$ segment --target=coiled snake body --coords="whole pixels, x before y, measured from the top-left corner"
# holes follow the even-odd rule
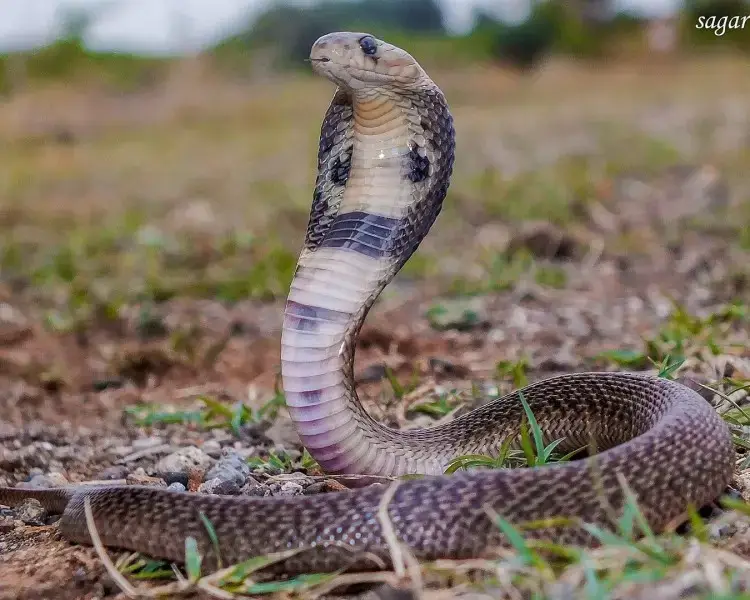
[[[732,477],[734,452],[727,427],[707,402],[691,389],[665,379],[624,373],[576,374],[548,379],[522,390],[548,441],[565,438],[559,449],[569,451],[593,442],[599,453],[587,459],[538,468],[480,471],[449,476],[441,475],[449,460],[465,453],[496,452],[502,440],[517,434],[524,414],[517,392],[496,400],[445,425],[418,431],[394,431],[374,421],[361,406],[354,390],[353,363],[357,334],[373,302],[418,246],[439,214],[453,168],[454,124],[442,92],[408,53],[367,34],[345,32],[323,35],[310,50],[313,69],[339,86],[322,123],[318,159],[318,173],[308,229],[286,306],[281,347],[282,372],[288,408],[304,445],[327,472],[390,475],[421,473],[430,476],[401,482],[386,509],[396,535],[417,556],[425,559],[479,557],[506,541],[487,515],[490,508],[513,524],[559,517],[570,519],[528,530],[528,535],[584,544],[592,543],[579,521],[610,527],[624,505],[623,478],[652,527],[659,531],[683,515],[689,505],[699,506],[717,497]],[[286,573],[332,570],[344,567],[375,568],[391,562],[378,511],[386,486],[373,486],[346,492],[289,498],[223,497],[135,486],[107,486],[48,490],[0,489],[0,503],[12,505],[27,497],[37,498],[51,510],[63,513],[59,529],[72,542],[91,543],[84,515],[84,498],[90,499],[94,522],[104,544],[182,562],[186,535],[196,538],[208,561],[215,555],[201,513],[213,524],[224,565],[281,550],[301,550],[279,566]]]

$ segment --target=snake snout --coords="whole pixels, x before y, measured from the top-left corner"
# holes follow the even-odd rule
[[[403,84],[412,85],[426,77],[412,56],[403,50],[376,38],[370,34],[362,32],[333,32],[320,37],[312,45],[309,58],[314,71],[330,80],[347,91],[378,90]]]

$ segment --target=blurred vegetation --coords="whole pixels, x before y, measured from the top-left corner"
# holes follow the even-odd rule
[[[272,68],[308,70],[303,61],[315,39],[324,33],[337,30],[368,31],[397,45],[407,47],[426,62],[452,67],[478,62],[493,62],[523,70],[533,69],[550,53],[588,59],[607,58],[625,48],[643,48],[648,22],[628,13],[612,11],[608,19],[588,19],[578,4],[556,0],[533,0],[528,19],[518,24],[505,23],[485,13],[477,12],[474,29],[463,35],[451,35],[445,30],[440,9],[435,0],[381,0],[376,3],[365,0],[324,0],[313,6],[305,7],[279,2],[235,33],[204,53],[219,66],[234,68],[246,73],[251,71],[255,55],[271,56]],[[97,19],[97,13],[76,9],[66,17],[62,35],[52,44],[32,51],[0,55],[0,94],[42,80],[64,80],[69,82],[84,78],[125,91],[146,87],[162,78],[172,59],[144,57],[114,52],[97,52],[87,49],[84,42],[87,29]],[[730,48],[750,51],[750,37],[744,29],[728,29],[721,36],[713,29],[695,27],[699,16],[731,17],[746,15],[747,4],[742,0],[686,0],[676,23],[682,51]]]
[[[325,0],[312,7],[302,7],[281,3],[269,9],[243,31],[219,44],[213,51],[219,56],[239,52],[243,53],[262,47],[274,47],[278,52],[277,60],[280,66],[299,65],[309,54],[310,47],[318,37],[332,31],[388,31],[394,33],[405,32],[444,37],[446,33],[442,21],[442,13],[434,0],[381,0],[375,3],[368,0],[358,0],[351,2]]]
[[[71,83],[81,79],[97,81],[124,90],[143,87],[158,80],[170,66],[171,61],[118,52],[98,52],[89,50],[85,44],[85,35],[96,16],[96,12],[80,8],[67,10],[63,17],[60,36],[52,44],[30,51],[0,55],[0,93],[7,94],[14,88],[22,87],[40,80],[57,80]]]
[[[265,300],[283,297],[294,272],[299,236],[307,218],[315,164],[308,151],[318,142],[321,106],[328,101],[330,90],[297,76],[247,95],[255,81],[241,87],[203,79],[203,70],[164,84],[165,96],[175,96],[174,106],[157,106],[147,97],[118,98],[116,92],[150,86],[173,68],[174,59],[90,52],[84,42],[90,19],[72,19],[58,42],[33,52],[4,56],[7,75],[20,58],[28,82],[61,82],[73,92],[67,102],[78,103],[89,88],[79,82],[110,88],[115,99],[95,93],[79,122],[61,109],[39,118],[50,95],[18,99],[28,115],[23,126],[7,125],[9,136],[0,147],[5,176],[0,182],[4,205],[0,215],[0,275],[16,292],[33,292],[49,311],[47,325],[59,331],[78,330],[94,318],[112,320],[134,301],[153,305],[179,297],[217,298],[228,303],[243,299]],[[523,85],[487,69],[460,69],[441,82],[460,116],[463,144],[449,202],[445,206],[447,233],[463,240],[480,224],[546,221],[562,230],[577,228],[591,205],[607,197],[610,181],[630,170],[656,176],[658,171],[685,161],[709,161],[742,182],[750,154],[722,149],[732,141],[725,131],[743,128],[742,111],[724,111],[729,93],[747,97],[745,79],[735,75],[743,60],[729,57],[727,71],[717,70],[724,57],[708,73],[700,63],[666,71],[667,81],[645,74],[637,82],[609,76],[606,69],[564,65],[565,77],[539,78],[542,88]],[[537,2],[524,22],[514,26],[480,14],[471,33],[450,37],[444,30],[432,1],[382,3],[368,12],[351,11],[346,22],[330,1],[308,10],[277,6],[239,34],[207,51],[200,61],[223,63],[225,57],[247,65],[268,48],[282,47],[278,65],[288,67],[308,52],[309,38],[334,29],[368,30],[414,52],[430,71],[444,74],[453,67],[493,62],[528,69],[555,53],[601,60],[620,50],[619,40],[642,39],[644,23],[627,15],[592,23],[562,2]],[[570,275],[557,260],[497,249],[469,248],[467,262],[456,267],[429,244],[403,270],[404,279],[444,278],[447,291],[464,295],[507,289],[522,281],[549,289],[564,286]],[[673,96],[694,117],[665,120],[662,132],[628,107]],[[726,234],[744,248],[750,247],[747,205],[734,211]],[[607,242],[619,254],[641,249],[645,242],[627,231]],[[546,119],[554,104],[579,111],[569,125]],[[659,115],[683,114],[670,104]],[[151,121],[147,111],[165,111]],[[239,94],[220,96],[223,88]]]

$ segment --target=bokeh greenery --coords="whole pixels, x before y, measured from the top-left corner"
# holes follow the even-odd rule
[[[500,63],[526,69],[533,67],[545,56],[554,53],[590,59],[611,57],[612,53],[624,47],[642,47],[647,21],[626,12],[617,12],[606,22],[593,23],[586,20],[570,4],[555,0],[536,0],[525,22],[508,24],[482,12],[477,13],[474,28],[466,34],[452,35],[445,29],[439,7],[434,0],[382,0],[376,3],[366,0],[350,1],[325,0],[313,6],[301,6],[279,2],[203,53],[216,63],[242,73],[248,73],[258,52],[272,53],[274,68],[307,70],[303,62],[313,41],[322,34],[337,30],[367,31],[409,49],[426,63],[446,67],[476,63]],[[87,29],[97,16],[77,9],[69,17],[58,40],[44,47],[29,51],[0,55],[0,92],[9,93],[21,76],[25,83],[46,79],[73,80],[83,76],[123,90],[145,87],[161,78],[172,59],[136,56],[115,52],[99,52],[88,49],[84,42]],[[701,52],[726,48],[750,51],[750,36],[742,29],[728,30],[720,37],[711,29],[697,29],[695,25],[700,15],[731,16],[745,14],[746,4],[741,0],[687,0],[678,16],[678,26],[684,50]]]

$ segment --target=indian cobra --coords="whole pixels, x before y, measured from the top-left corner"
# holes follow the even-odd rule
[[[593,444],[597,451],[585,459],[532,468],[483,470],[443,475],[447,463],[462,454],[495,453],[503,440],[518,433],[525,414],[518,392],[497,399],[448,423],[423,430],[396,431],[374,421],[361,406],[355,391],[353,364],[358,332],[376,298],[417,248],[439,214],[454,166],[454,125],[444,95],[410,54],[367,33],[337,32],[316,40],[309,55],[313,70],[338,85],[321,127],[317,176],[308,228],[286,305],[281,344],[282,375],[288,409],[305,447],[328,473],[385,475],[424,474],[399,482],[386,508],[396,538],[421,559],[481,557],[508,542],[489,515],[497,514],[516,526],[533,520],[540,526],[526,530],[528,536],[584,545],[596,543],[581,523],[611,528],[625,505],[628,486],[652,529],[662,531],[686,514],[688,506],[698,507],[719,497],[733,474],[734,452],[728,427],[707,402],[693,390],[666,378],[624,373],[580,373],[546,379],[521,389],[548,442],[562,438],[561,452]],[[72,542],[91,543],[85,517],[85,499],[89,498],[96,529],[105,545],[183,562],[186,536],[194,536],[207,561],[217,558],[203,518],[213,524],[223,565],[284,550],[299,551],[279,564],[284,574],[345,568],[376,569],[393,564],[379,511],[388,486],[372,485],[338,493],[282,498],[233,497],[180,492],[150,487],[114,486],[38,489],[0,488],[0,503],[14,505],[24,498],[36,498],[52,512],[63,512],[58,528]]]

